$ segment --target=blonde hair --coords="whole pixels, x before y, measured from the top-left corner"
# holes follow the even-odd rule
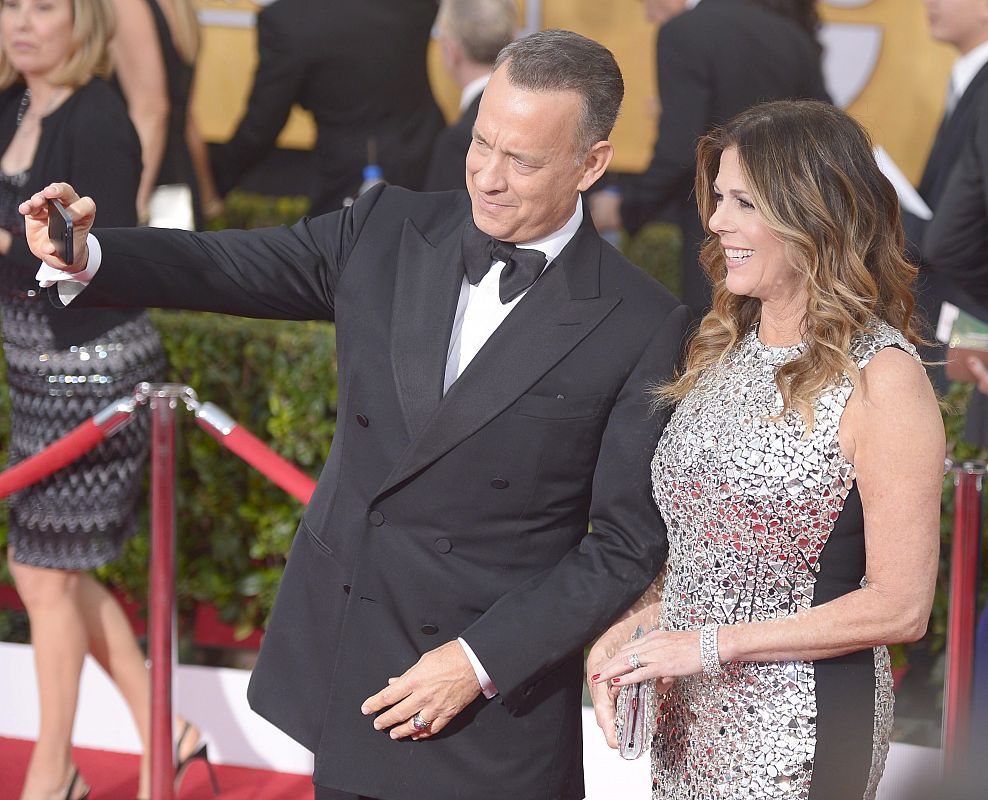
[[[108,46],[116,28],[116,17],[109,0],[71,0],[73,13],[72,50],[66,62],[53,77],[55,84],[78,87],[86,83],[94,76],[105,78],[112,72]],[[21,80],[22,76],[9,61],[5,52],[0,47],[0,90],[6,89]]]
[[[754,106],[700,140],[697,152],[696,192],[699,212],[708,234],[699,259],[714,287],[712,307],[690,343],[685,366],[675,381],[656,390],[659,401],[679,401],[693,388],[706,368],[721,362],[760,318],[761,306],[757,298],[732,294],[726,287],[725,254],[708,224],[717,204],[713,189],[722,152],[735,148],[743,175],[756,208],[769,228],[785,245],[793,268],[802,276],[808,300],[801,330],[806,347],[800,355],[777,370],[776,383],[784,401],[780,418],[794,408],[812,430],[814,400],[848,374],[856,384],[859,379],[857,366],[848,355],[852,338],[882,320],[899,329],[914,346],[924,342],[914,325],[911,286],[918,270],[904,258],[904,237],[896,193],[876,165],[868,135],[854,119],[829,104],[814,101],[781,101]]]
[[[173,42],[180,57],[186,64],[192,65],[195,61],[200,45],[200,31],[196,8],[194,0],[173,0],[175,27],[172,33]]]

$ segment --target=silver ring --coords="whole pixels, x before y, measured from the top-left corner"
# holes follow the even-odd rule
[[[637,653],[633,653],[628,656],[628,661],[630,665],[633,670],[637,670],[641,668],[641,663],[639,657]]]
[[[420,713],[416,713],[412,719],[412,724],[414,729],[419,732],[425,731],[427,729],[431,726],[432,722],[425,719]]]

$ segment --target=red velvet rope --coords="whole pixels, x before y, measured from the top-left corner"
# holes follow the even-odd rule
[[[954,520],[950,575],[950,605],[948,618],[942,740],[944,755],[944,774],[949,775],[963,766],[970,757],[975,634],[980,541],[982,536],[981,509],[983,471],[971,471],[966,465],[955,469],[956,482]]]
[[[204,418],[196,417],[198,424],[225,447],[249,464],[282,489],[307,505],[315,488],[315,481],[268,447],[246,429],[238,425],[225,434],[213,427]]]
[[[76,460],[103,441],[108,435],[91,417],[68,434],[50,445],[40,452],[0,473],[0,498],[5,497],[45,478]]]

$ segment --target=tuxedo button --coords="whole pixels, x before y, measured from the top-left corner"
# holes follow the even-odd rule
[[[428,635],[433,635],[438,634],[439,630],[438,626],[431,624],[426,624],[421,627],[421,633]]]
[[[491,480],[490,484],[493,488],[498,489],[504,489],[508,487],[510,483],[506,480],[501,478],[496,478]]]
[[[369,424],[369,418],[362,414],[356,414],[356,420],[361,427],[367,428]]]
[[[375,526],[379,527],[383,525],[385,521],[385,516],[379,511],[375,510],[369,513],[369,521]]]
[[[349,595],[351,591],[351,586],[348,584],[344,584],[342,588],[345,594]]]
[[[449,553],[452,548],[451,542],[445,538],[441,538],[436,540],[435,544],[435,548],[439,553],[444,554]]]

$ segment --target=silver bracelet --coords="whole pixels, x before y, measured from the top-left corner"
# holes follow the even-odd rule
[[[708,623],[701,628],[700,635],[700,656],[703,672],[709,676],[716,676],[723,672],[718,647],[718,637],[719,623]]]

